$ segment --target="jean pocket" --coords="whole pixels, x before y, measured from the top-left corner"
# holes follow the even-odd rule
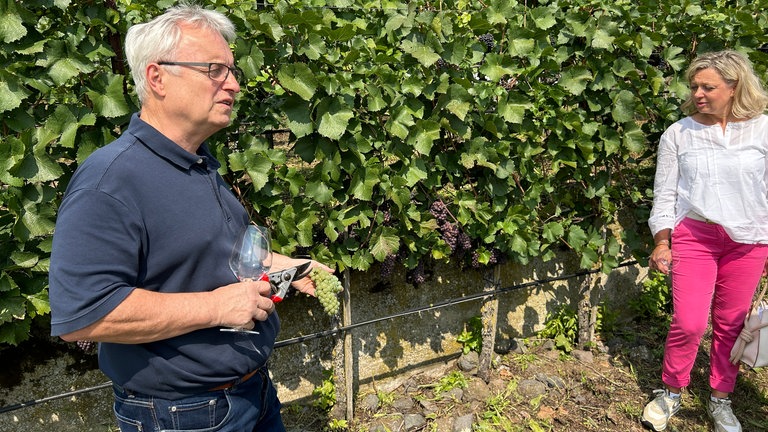
[[[180,431],[200,431],[215,431],[222,424],[229,414],[230,405],[225,392],[207,393],[202,395],[174,401],[144,397],[132,395],[126,397],[116,394],[114,410],[121,432],[130,432],[162,430],[167,432]]]
[[[145,423],[146,418],[151,418],[153,410],[151,402],[147,401],[134,399],[133,397],[122,397],[115,395],[115,401],[113,406],[113,410],[117,421],[118,426],[121,432],[140,432],[152,430],[151,423]]]

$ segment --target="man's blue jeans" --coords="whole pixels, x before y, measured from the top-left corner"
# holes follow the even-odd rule
[[[113,386],[115,397],[114,409],[121,432],[148,432],[152,431],[177,432],[183,431],[188,432],[285,432],[280,412],[281,405],[267,371],[264,367],[253,377],[228,389],[208,392],[178,400],[165,400],[124,390],[117,385]]]

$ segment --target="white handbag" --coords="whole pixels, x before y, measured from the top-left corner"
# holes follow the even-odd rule
[[[768,300],[765,299],[766,289],[768,285],[764,283],[760,293],[746,317],[744,327],[739,335],[731,352],[730,362],[735,365],[740,361],[752,368],[768,366]]]

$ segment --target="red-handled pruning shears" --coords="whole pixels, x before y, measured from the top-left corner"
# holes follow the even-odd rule
[[[301,279],[305,277],[309,274],[310,270],[311,260],[297,266],[284,269],[278,272],[274,272],[264,276],[261,280],[267,280],[270,282],[271,290],[271,300],[275,303],[281,302],[285,297],[290,289],[290,285],[293,281]]]

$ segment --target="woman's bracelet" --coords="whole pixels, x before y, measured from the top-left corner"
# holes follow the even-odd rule
[[[657,247],[661,245],[664,245],[668,247],[670,246],[670,241],[666,239],[662,239],[664,240],[659,240],[659,241],[655,243],[655,247]]]

